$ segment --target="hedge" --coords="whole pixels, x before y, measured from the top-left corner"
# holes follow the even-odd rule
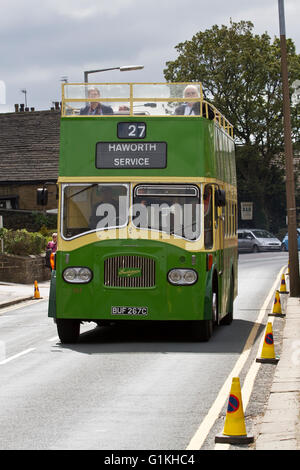
[[[5,253],[23,256],[32,255],[37,255],[45,251],[46,246],[48,241],[48,237],[43,236],[40,232],[29,232],[25,229],[17,230],[9,230],[4,228],[0,230],[0,236],[4,241],[4,251]]]

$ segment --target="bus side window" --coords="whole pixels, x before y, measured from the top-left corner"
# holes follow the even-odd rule
[[[208,249],[212,248],[213,244],[213,221],[212,198],[212,187],[210,186],[206,186],[205,189],[203,197],[204,209],[204,244],[206,249]]]

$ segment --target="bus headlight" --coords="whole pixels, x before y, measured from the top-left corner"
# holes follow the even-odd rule
[[[83,282],[89,282],[91,280],[92,274],[90,270],[91,269],[85,268],[81,268],[78,274],[78,278]]]
[[[74,282],[74,280],[76,277],[76,270],[73,268],[67,268],[63,273],[63,277],[66,282]]]
[[[197,273],[195,271],[191,270],[187,270],[184,274],[184,279],[187,284],[194,284],[197,280]]]
[[[92,272],[89,268],[85,267],[69,267],[64,270],[62,275],[64,280],[69,283],[86,283],[90,282],[93,276]]]
[[[180,270],[174,269],[170,271],[168,275],[168,278],[171,283],[176,284],[180,282],[182,278],[182,274],[181,274]]]
[[[195,270],[191,269],[173,269],[169,271],[168,276],[168,280],[171,284],[176,285],[191,285],[197,282],[198,278],[197,272]]]

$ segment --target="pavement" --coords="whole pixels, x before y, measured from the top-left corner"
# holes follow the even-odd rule
[[[285,321],[280,359],[277,364],[269,396],[264,415],[261,419],[254,448],[257,450],[300,450],[300,298],[288,297],[286,304]],[[2,309],[25,301],[34,300],[34,285],[28,285],[0,282],[0,314]],[[38,283],[38,284],[41,299],[47,299],[49,296],[50,281]]]
[[[34,284],[17,284],[6,282],[0,281],[0,314],[2,308],[8,307],[25,301],[33,300],[35,293]],[[49,296],[50,281],[38,282],[38,287],[40,295],[40,298],[47,299]]]
[[[290,297],[287,300],[286,312],[285,323],[283,333],[282,349],[280,355],[280,359],[276,367],[274,376],[266,409],[260,425],[259,433],[255,445],[255,450],[300,450],[300,298]]]

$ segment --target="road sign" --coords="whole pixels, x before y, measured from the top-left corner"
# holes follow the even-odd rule
[[[244,220],[252,220],[253,218],[253,202],[241,202],[241,219]]]

